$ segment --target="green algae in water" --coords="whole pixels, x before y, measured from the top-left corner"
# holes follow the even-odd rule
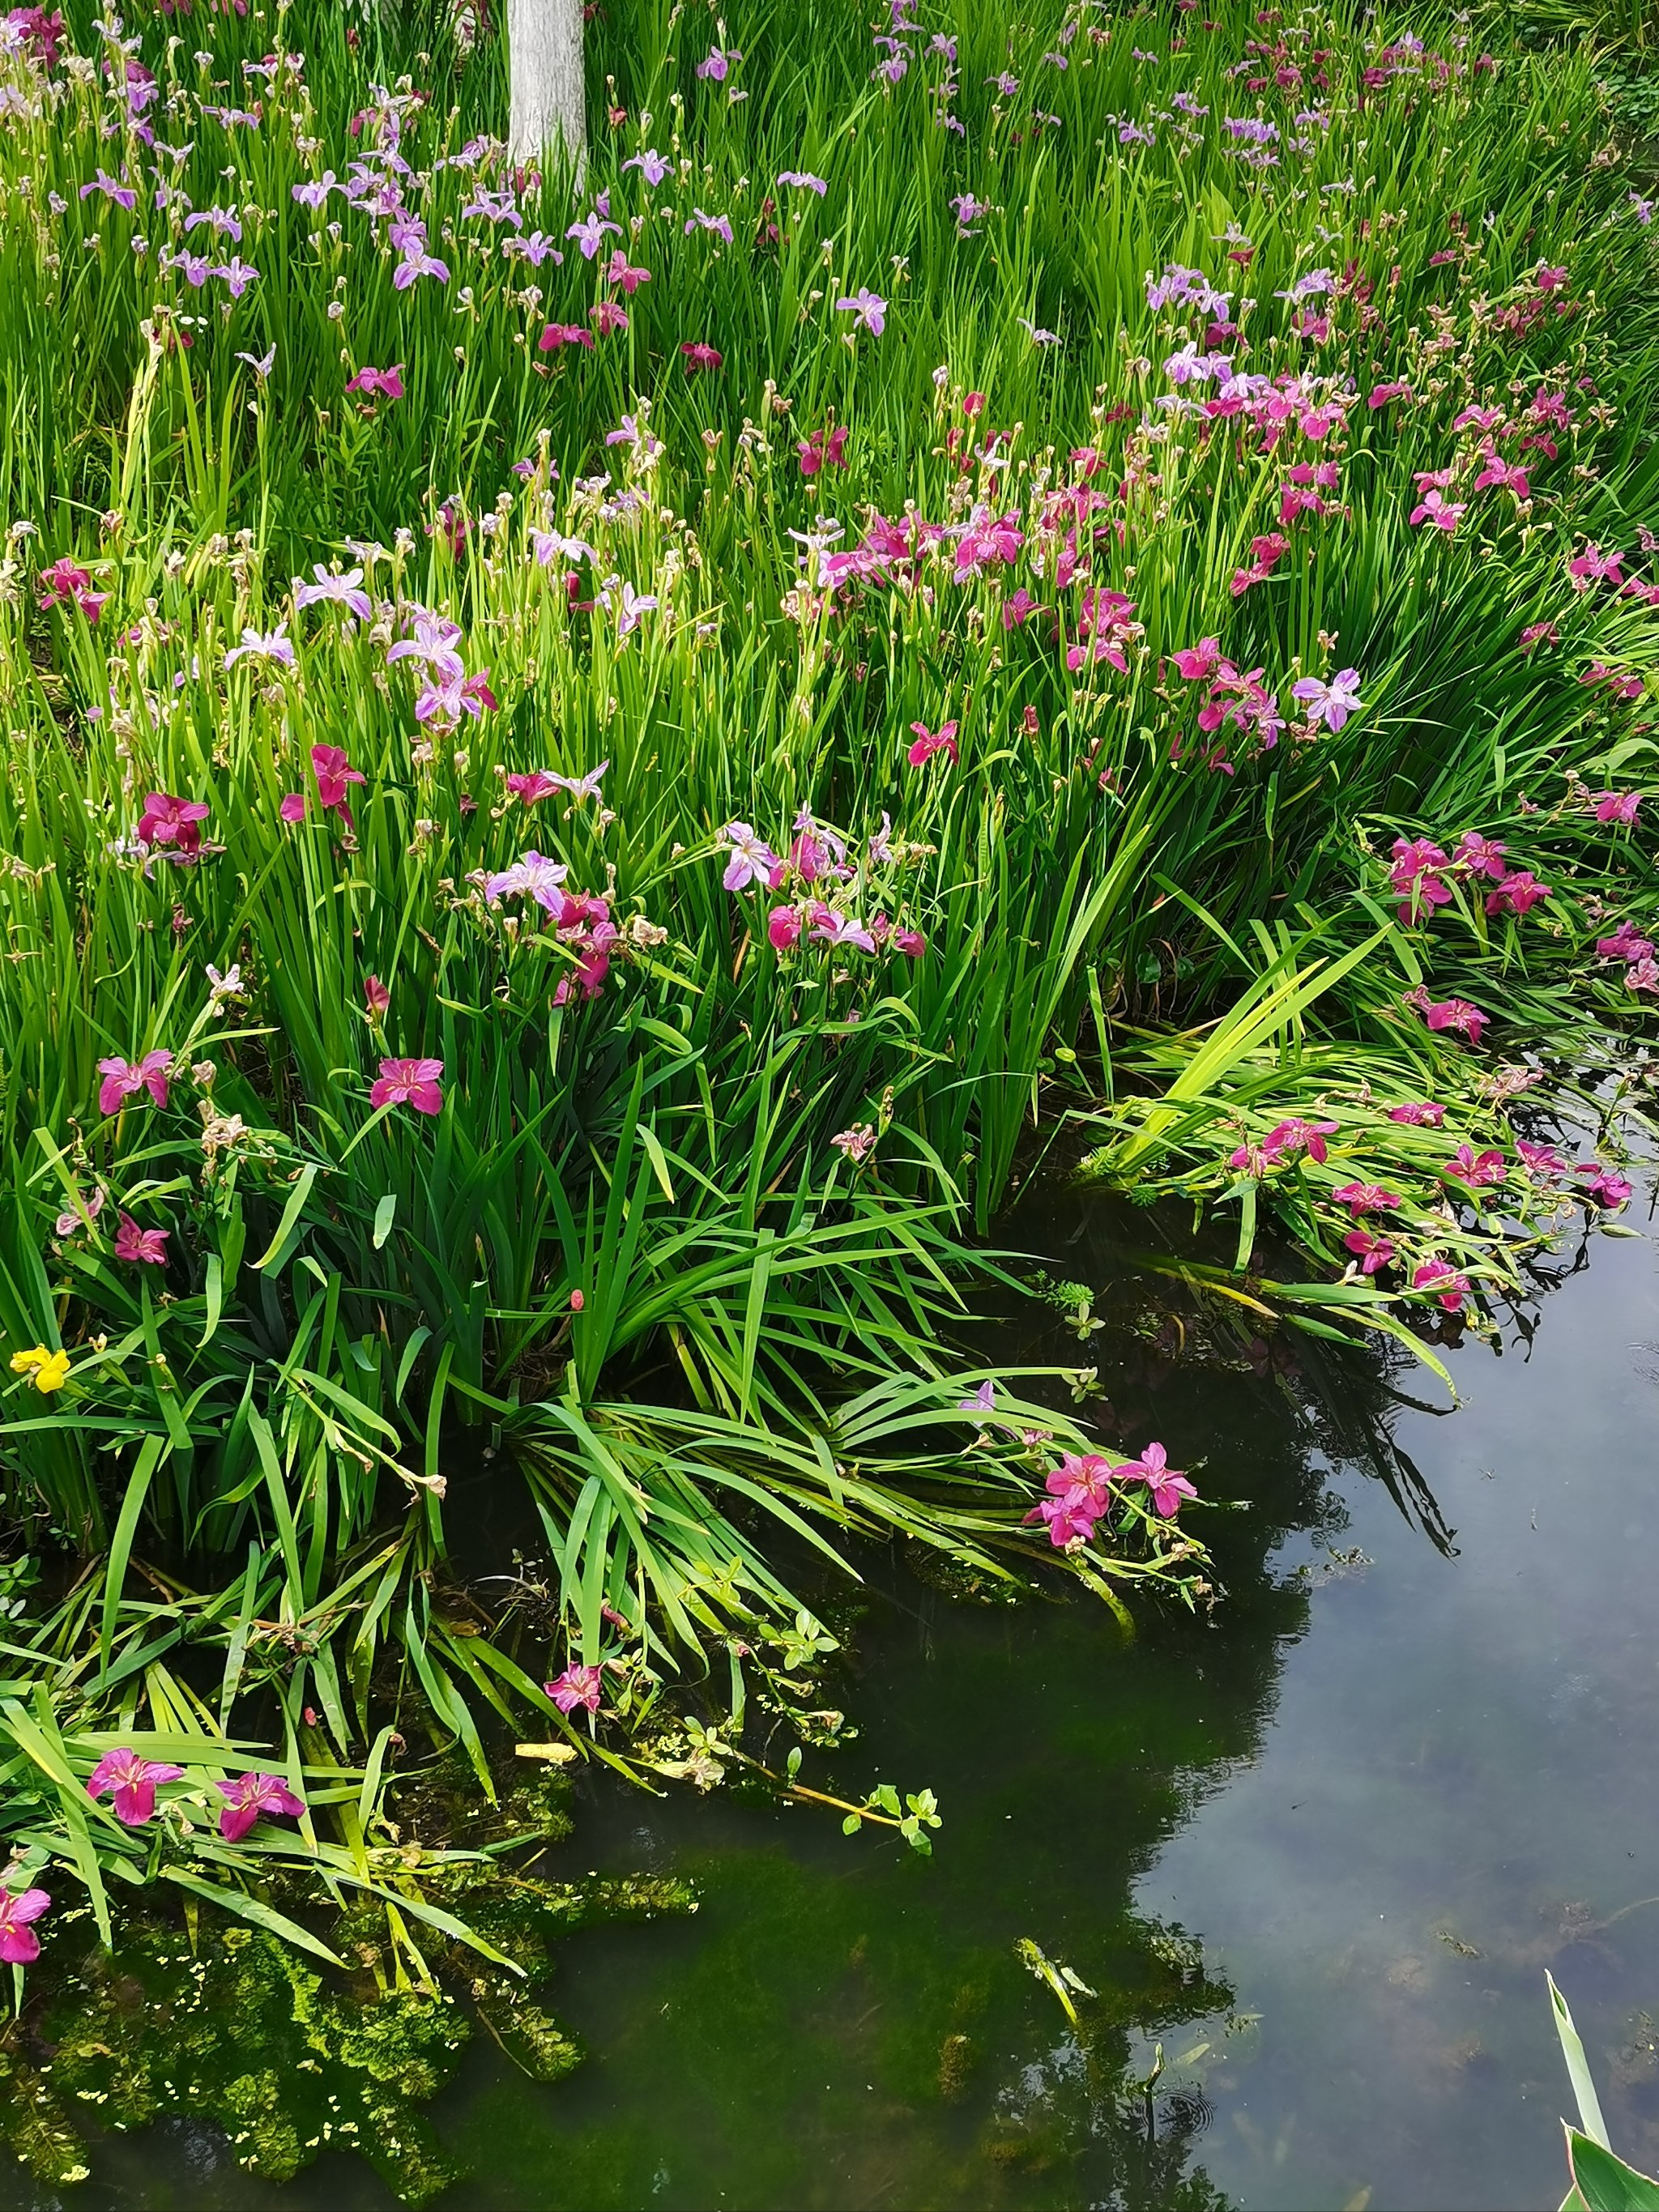
[[[0,2035],[0,2137],[40,2181],[64,2187],[88,2178],[89,2129],[136,2130],[175,2114],[222,2126],[238,2163],[266,2180],[289,2181],[326,2148],[359,2150],[403,2202],[424,2206],[466,2172],[442,2149],[422,2108],[447,2085],[479,2022],[522,2074],[540,2082],[556,2081],[580,2063],[581,2048],[536,1999],[560,1937],[578,1928],[694,1911],[690,1887],[670,1878],[544,1883],[487,1862],[462,1869],[452,1887],[470,1919],[524,1970],[524,1979],[478,1972],[477,1958],[457,1948],[442,1958],[445,1985],[434,1992],[374,1986],[385,1923],[364,1911],[344,1915],[333,1934],[365,1968],[362,1984],[326,1978],[264,1930],[201,1922],[194,1945],[183,1927],[148,1918],[128,1921],[116,1954],[94,1945],[66,1972],[47,1954],[45,1998]],[[62,1917],[60,1948],[77,1916]]]

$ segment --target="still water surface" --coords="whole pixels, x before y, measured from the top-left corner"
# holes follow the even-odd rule
[[[1089,1344],[1125,1445],[1160,1437],[1208,1497],[1251,1504],[1201,1518],[1228,1594],[1208,1621],[1142,1613],[1133,1643],[1084,1601],[975,1609],[890,1569],[862,1626],[846,1700],[865,1730],[837,1770],[854,1793],[877,1776],[938,1790],[947,1818],[929,1864],[804,1811],[640,1796],[589,1784],[558,1872],[677,1870],[694,1876],[702,1901],[695,1918],[582,1934],[567,1945],[550,2002],[591,2056],[564,2083],[530,2083],[481,2038],[434,2112],[441,2136],[472,2168],[443,2212],[552,2212],[561,2207],[1553,2207],[1564,2191],[1559,2119],[1568,2094],[1544,1994],[1552,1967],[1584,2033],[1615,2144],[1641,2166],[1659,2166],[1659,1647],[1653,1601],[1659,1556],[1659,1276],[1649,1242],[1600,1237],[1496,1351],[1473,1342],[1447,1354],[1466,1402],[1452,1415],[1427,1374],[1294,1346],[1276,1360],[1158,1319],[1113,1243],[1124,1218],[1103,1206],[1048,1238],[1067,1275],[1130,1283],[1122,1319]],[[85,2212],[379,2212],[394,2201],[361,2162],[331,2156],[287,2188],[245,2177],[211,2132],[178,2124],[100,2145],[92,2181],[62,2201]],[[1025,1936],[1091,1986],[1076,2029],[1012,1954]],[[52,2204],[16,2172],[0,2178],[6,2206]],[[1149,2099],[1129,2088],[1162,2044],[1164,2069]],[[1017,1346],[1019,1357],[1079,1357],[1065,1339]]]

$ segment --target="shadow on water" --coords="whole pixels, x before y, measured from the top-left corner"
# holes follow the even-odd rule
[[[835,1770],[860,1791],[876,1778],[938,1791],[947,1819],[929,1864],[796,1808],[643,1796],[584,1777],[574,1836],[550,1872],[674,1870],[693,1875],[703,1903],[689,1922],[585,1933],[566,1947],[550,2001],[591,2053],[568,2081],[538,2087],[481,2038],[434,2115],[471,2177],[442,2201],[459,2212],[580,2207],[1524,2206],[1559,2201],[1561,2077],[1541,1978],[1552,1965],[1586,2034],[1617,2143],[1641,2164],[1659,2155],[1659,1913],[1653,1839],[1659,1806],[1659,1652],[1649,1628],[1659,1532],[1652,1418],[1659,1404],[1659,1290],[1646,1242],[1595,1240],[1595,1267],[1564,1251],[1539,1276],[1549,1308],[1514,1316],[1500,1345],[1449,1348],[1463,1408],[1397,1357],[1243,1328],[1124,1253],[1158,1247],[1152,1215],[1067,1198],[1063,1222],[1030,1213],[1012,1235],[1067,1278],[1114,1285],[1088,1340],[1010,1324],[995,1356],[1094,1365],[1103,1434],[1134,1447],[1158,1436],[1218,1507],[1202,1518],[1224,1594],[1207,1618],[1140,1610],[1133,1640],[1086,1600],[967,1606],[890,1558],[874,1560],[842,1700],[864,1728]],[[100,2144],[84,2207],[370,2207],[392,2202],[364,2166],[331,2156],[286,2189],[250,2179],[210,2134],[179,2127]],[[1014,1951],[1029,1936],[1090,1987],[1073,2025]],[[41,2204],[20,2175],[0,2202]]]

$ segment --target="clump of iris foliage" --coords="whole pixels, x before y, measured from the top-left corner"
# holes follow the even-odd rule
[[[455,1936],[441,1860],[399,1851],[381,1796],[407,1739],[461,1747],[490,1791],[492,1727],[709,1784],[737,1759],[750,1696],[820,1743],[840,1729],[803,1686],[830,1640],[798,1601],[860,1535],[910,1540],[985,1577],[1050,1557],[1102,1595],[1201,1592],[1204,1561],[1152,1438],[1091,1438],[1041,1376],[989,1376],[951,1347],[1003,1200],[1049,1142],[1141,1196],[1176,1189],[1238,1221],[1237,1270],[1217,1286],[1291,1322],[1419,1342],[1501,1302],[1528,1243],[1625,1195],[1611,1150],[1634,1078],[1601,1089],[1601,1152],[1560,1151],[1557,1067],[1646,1012],[1656,988],[1650,639],[1656,614],[1653,213],[1599,83],[1595,50],[1514,43],[1499,12],[1042,0],[1030,10],[750,0],[734,15],[617,0],[589,27],[593,143],[582,181],[506,164],[504,56],[476,9],[234,5],[0,14],[0,1328],[11,1580],[0,1720],[14,1881],[80,1886],[107,1935],[110,1884],[161,1877],[303,1936],[270,1881],[386,1905],[400,1974],[424,1972],[416,1925]],[[529,1558],[489,1607],[454,1587],[446,1486],[488,1449],[490,1486],[520,1486]],[[932,1802],[882,1788],[842,1807],[926,1843]],[[1264,1285],[1255,1245],[1270,1220],[1304,1255],[1297,1283]]]

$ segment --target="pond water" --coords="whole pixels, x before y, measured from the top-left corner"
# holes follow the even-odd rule
[[[1547,2207],[1565,2189],[1559,2118],[1570,2097],[1544,1991],[1552,1968],[1584,2033],[1615,2144],[1639,2165],[1659,2165],[1659,1650],[1652,1628],[1659,1535],[1659,1278],[1649,1242],[1600,1237],[1552,1262],[1553,1281],[1495,1349],[1473,1341],[1446,1354],[1466,1402],[1453,1414],[1427,1371],[1297,1340],[1276,1356],[1155,1318],[1118,1246],[1126,1216],[1107,1206],[1067,1210],[1064,1273],[1122,1285],[1129,1321],[1090,1340],[1121,1440],[1161,1437],[1210,1498],[1249,1500],[1249,1510],[1203,1516],[1227,1595],[1207,1621],[1141,1611],[1133,1642],[1087,1601],[983,1608],[955,1602],[892,1566],[875,1587],[845,1698],[864,1732],[834,1770],[855,1793],[877,1776],[938,1790],[946,1818],[930,1864],[812,1813],[583,1785],[575,1838],[553,1871],[676,1869],[695,1876],[702,1902],[695,1918],[582,1934],[566,1946],[550,2001],[590,2057],[556,2087],[527,2081],[482,2037],[435,2112],[443,2140],[472,2167],[445,2212],[548,2212],[562,2207]],[[99,2145],[93,2178],[65,2205],[264,2212],[392,2205],[362,2163],[331,2156],[286,2189],[245,2177],[213,2134],[181,2124]],[[1025,1936],[1089,1984],[1076,2029],[1013,1951]],[[0,2203],[41,2208],[55,2201],[16,2172],[0,2177]],[[1062,1358],[1066,1338],[1018,1352]]]

